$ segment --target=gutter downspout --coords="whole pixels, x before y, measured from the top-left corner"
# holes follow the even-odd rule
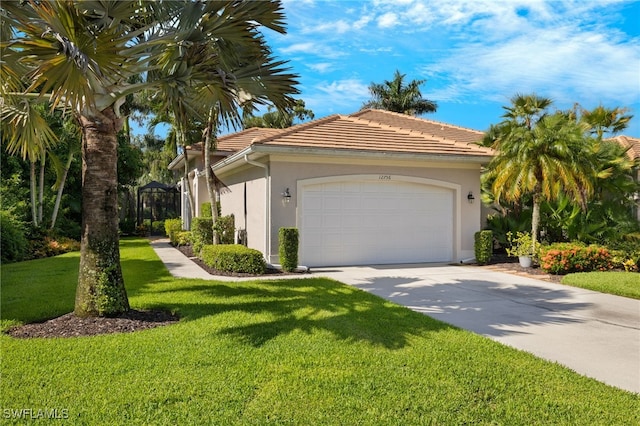
[[[270,170],[269,165],[257,162],[249,159],[248,154],[245,154],[243,158],[246,163],[258,167],[263,168],[265,171],[265,241],[265,249],[264,253],[267,263],[271,263],[271,243],[270,220],[270,209],[271,205],[270,188]]]

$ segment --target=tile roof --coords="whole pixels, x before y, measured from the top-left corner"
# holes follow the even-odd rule
[[[367,109],[350,115],[351,116],[396,127],[413,130],[425,134],[452,140],[459,142],[476,143],[481,140],[483,136],[483,132],[435,121],[387,111]]]
[[[631,160],[636,160],[640,159],[640,139],[621,135],[611,139],[617,142],[623,147],[628,149],[627,154]]]
[[[238,132],[219,137],[217,143],[217,151],[234,153],[241,150],[252,144],[254,140],[258,140],[280,132],[282,131],[282,129],[262,128],[258,128],[254,127]],[[186,147],[191,150],[202,151],[203,142],[199,142],[191,146]]]
[[[317,120],[301,124],[285,129],[251,129],[219,138],[218,149],[241,149],[253,144],[259,144],[265,146],[276,146],[358,151],[363,152],[385,152],[465,156],[490,156],[494,154],[491,149],[479,146],[475,143],[482,139],[482,132],[381,110],[365,110],[349,115],[333,115]]]

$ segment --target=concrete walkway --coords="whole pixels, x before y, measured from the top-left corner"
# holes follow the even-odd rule
[[[359,288],[453,325],[472,331],[502,343],[534,354],[542,358],[560,363],[579,373],[632,392],[640,393],[640,300],[608,295],[472,266],[424,265],[399,265],[326,268],[318,269],[301,277],[328,277]],[[175,277],[223,280],[239,280],[231,277],[213,277],[205,272],[165,241],[152,241],[152,246]]]

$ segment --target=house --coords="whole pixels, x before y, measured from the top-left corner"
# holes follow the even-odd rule
[[[481,228],[480,168],[492,158],[492,150],[475,144],[484,136],[482,132],[415,117],[379,110],[364,110],[350,115],[334,115],[286,129],[253,128],[219,138],[212,161],[214,173],[230,190],[220,195],[222,215],[234,214],[236,227],[247,246],[260,250],[269,263],[278,263],[278,232],[281,227],[297,227],[300,233],[299,256],[300,265],[323,266],[438,262],[456,262],[474,257],[474,233]],[[201,203],[208,200],[204,175],[201,146],[191,146],[170,164],[171,170],[184,171],[184,160],[188,161],[197,214]]]
[[[635,138],[627,136],[621,135],[611,139],[620,144],[623,148],[627,149],[626,153],[628,157],[636,163],[636,165],[640,165],[640,138]],[[636,194],[635,198],[636,204],[635,210],[637,219],[640,221],[640,194]],[[636,182],[640,182],[640,167],[637,167],[635,176]]]

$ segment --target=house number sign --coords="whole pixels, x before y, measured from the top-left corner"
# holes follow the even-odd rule
[[[391,176],[389,175],[379,175],[379,180],[391,180]]]

